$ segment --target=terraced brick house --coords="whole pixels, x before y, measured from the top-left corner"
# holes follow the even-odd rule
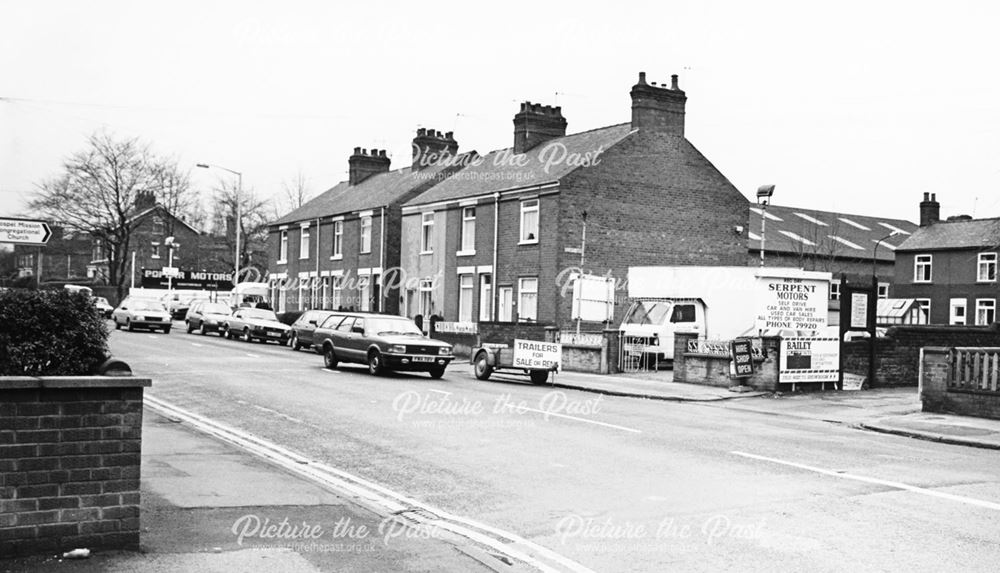
[[[390,171],[391,160],[386,150],[355,148],[348,161],[349,179],[339,183],[300,207],[274,221],[269,227],[268,246],[271,298],[277,311],[316,309],[342,309],[394,313],[399,310],[399,285],[405,279],[397,271],[400,259],[401,221],[401,205],[446,178],[460,167],[436,165],[423,169],[420,165],[431,163],[427,158],[445,154],[457,156],[458,145],[452,133],[420,128],[413,141],[412,165]]]
[[[956,216],[944,221],[940,221],[940,207],[935,194],[925,193],[920,206],[921,223],[919,228],[896,249],[894,293],[898,296],[916,299],[929,315],[931,324],[969,325],[987,325],[998,321],[997,305],[1000,300],[1000,284],[998,280],[998,267],[1000,255],[1000,218],[976,219],[966,216]]]
[[[592,274],[625,280],[629,265],[739,265],[746,264],[748,201],[685,136],[686,93],[678,87],[677,75],[670,84],[648,83],[643,72],[631,90],[631,121],[569,135],[561,108],[524,102],[514,117],[513,146],[492,151],[403,205],[400,262],[407,275],[418,280],[401,291],[403,314],[413,317],[438,315],[447,321],[468,322],[488,321],[541,323],[564,326],[572,323],[570,283],[581,268]],[[618,291],[612,321],[620,321],[627,307],[624,288]],[[603,323],[583,323],[586,328],[600,328]]]

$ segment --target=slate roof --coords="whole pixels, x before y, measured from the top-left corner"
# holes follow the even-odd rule
[[[766,251],[844,258],[857,258],[871,260],[877,241],[894,231],[903,232],[881,242],[877,255],[878,260],[889,262],[894,260],[893,250],[910,237],[920,227],[906,220],[822,211],[775,205],[769,205],[766,210]],[[761,209],[753,202],[750,206],[749,227],[749,249],[760,251]]]
[[[448,166],[430,166],[414,172],[410,166],[401,169],[373,175],[354,186],[349,185],[348,181],[343,181],[296,209],[269,224],[278,225],[311,220],[321,217],[332,216],[387,206],[402,198],[405,194],[423,185],[429,184],[431,180],[444,177]]]
[[[934,250],[979,248],[1000,246],[1000,218],[989,218],[958,221],[943,221],[920,228],[900,246],[899,250],[913,251],[918,250]]]
[[[555,158],[554,152],[562,154],[562,149],[553,148],[546,152],[551,146],[559,144],[564,145],[567,156],[576,153],[582,155],[601,150],[605,151],[630,135],[633,131],[630,122],[605,127],[552,139],[540,144],[525,152],[526,166],[515,165],[508,159],[515,157],[512,146],[487,153],[476,165],[469,165],[454,176],[442,182],[410,201],[405,205],[420,205],[483,195],[502,190],[533,186],[557,181],[581,166],[567,161],[550,164],[546,170],[546,160]],[[542,157],[543,151],[549,155]]]

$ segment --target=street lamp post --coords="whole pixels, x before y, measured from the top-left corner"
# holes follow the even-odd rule
[[[241,233],[241,206],[242,184],[242,173],[225,167],[202,163],[198,163],[197,167],[207,169],[213,167],[229,172],[238,176],[238,185],[236,195],[235,247],[235,260],[233,280],[234,287],[238,285],[240,272],[241,260],[241,251],[240,247]]]
[[[775,185],[761,185],[757,191],[757,202],[761,209],[761,223],[760,256],[760,267],[764,266],[765,247],[766,235],[766,210],[774,191]]]
[[[877,280],[877,251],[880,244],[884,241],[900,233],[897,231],[893,231],[885,236],[877,240],[873,251],[872,264],[872,268],[873,270],[872,274],[873,278]]]
[[[164,244],[168,249],[168,267],[170,270],[167,276],[168,280],[168,293],[172,293],[172,288],[173,266],[172,262],[174,249],[180,247],[180,244],[175,242],[174,237],[165,237]]]

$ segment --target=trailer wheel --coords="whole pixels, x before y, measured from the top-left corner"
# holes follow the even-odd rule
[[[530,379],[533,384],[543,384],[547,381],[549,374],[549,370],[532,370],[530,373]]]
[[[493,372],[493,367],[488,362],[487,354],[485,351],[477,354],[474,364],[474,373],[477,379],[482,380],[488,380]]]

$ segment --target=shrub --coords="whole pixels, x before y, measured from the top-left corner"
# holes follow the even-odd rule
[[[94,307],[92,299],[86,294],[61,291],[27,290],[12,289],[0,292],[0,375],[40,376],[45,375],[93,375],[99,366],[109,355],[107,343],[109,334],[106,324]]]

